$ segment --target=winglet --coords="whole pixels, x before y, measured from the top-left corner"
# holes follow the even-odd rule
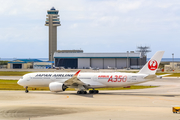
[[[75,73],[73,77],[77,77],[81,70],[79,70],[79,71]]]

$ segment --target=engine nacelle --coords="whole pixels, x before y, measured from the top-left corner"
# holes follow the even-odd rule
[[[66,88],[63,83],[55,82],[53,82],[49,84],[49,88],[51,92],[61,92],[65,91]]]

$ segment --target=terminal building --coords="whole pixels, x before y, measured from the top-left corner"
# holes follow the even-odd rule
[[[109,67],[113,67],[119,69],[128,68],[137,69],[142,67],[146,62],[146,57],[141,57],[141,53],[135,53],[134,51],[122,53],[83,53],[83,50],[60,50],[54,53],[54,59],[55,67],[61,67],[75,69],[86,69],[91,67],[92,68],[106,69]]]
[[[36,59],[17,59],[15,60],[14,60],[10,62],[8,62],[7,68],[10,69],[47,69],[52,68],[54,61],[43,61]]]
[[[33,63],[36,62],[43,62],[41,60],[35,59],[17,59],[15,60],[14,60],[10,62],[8,62],[7,68],[10,69],[29,69],[33,68]]]

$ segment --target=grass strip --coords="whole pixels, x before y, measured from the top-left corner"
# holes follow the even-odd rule
[[[169,74],[171,75],[163,76],[164,77],[180,77],[180,73],[156,73],[156,75],[160,75]]]
[[[22,76],[28,73],[32,73],[31,72],[17,71],[0,71],[0,76]]]
[[[19,80],[0,80],[0,90],[25,90],[25,88],[17,84],[17,81]],[[96,90],[123,90],[138,89],[153,88],[157,86],[132,86],[129,88],[124,88],[120,87],[114,88],[99,88]],[[45,91],[49,91],[49,87],[40,87],[36,88],[32,87],[27,88],[30,90],[38,90]],[[67,88],[66,91],[76,91],[72,88]]]

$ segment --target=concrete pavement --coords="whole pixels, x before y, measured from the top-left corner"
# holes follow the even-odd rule
[[[172,106],[180,106],[180,79],[162,79],[160,80],[152,81],[148,84],[155,85],[160,85],[160,87],[152,88],[148,89],[128,90],[102,91],[98,94],[93,95],[91,94],[81,95],[77,95],[75,91],[67,91],[58,93],[54,93],[47,91],[30,91],[28,94],[23,91],[0,91],[0,120],[23,120],[27,119],[36,120],[61,120],[59,119],[66,120],[85,120],[83,119],[90,120],[127,120],[131,119],[136,120],[180,120],[180,114],[176,114],[172,113]]]
[[[0,76],[0,79],[9,80],[18,80],[23,76]]]

